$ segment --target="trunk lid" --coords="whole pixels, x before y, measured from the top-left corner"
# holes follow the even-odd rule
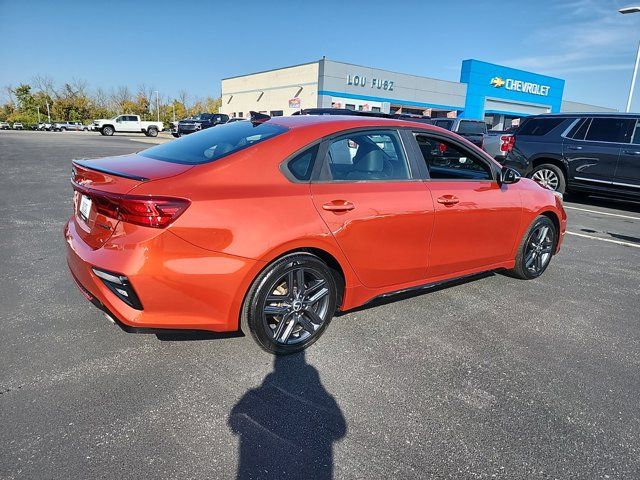
[[[142,183],[178,175],[192,168],[194,166],[161,161],[135,154],[86,160],[73,160],[72,183],[74,187],[74,212],[73,219],[77,231],[84,242],[94,249],[100,248],[113,234],[119,222],[117,218],[99,213],[95,203],[101,201],[100,193],[123,195]]]

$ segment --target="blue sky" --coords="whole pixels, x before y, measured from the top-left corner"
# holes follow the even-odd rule
[[[0,87],[30,81],[35,75],[47,75],[60,84],[73,78],[86,80],[92,88],[127,85],[134,90],[142,83],[170,96],[184,89],[193,96],[220,95],[220,78],[314,60],[326,55],[329,59],[451,80],[459,80],[461,61],[471,57],[566,79],[565,99],[624,109],[637,47],[640,36],[640,14],[621,15],[616,10],[634,0],[442,1],[369,0],[365,1],[209,1],[58,1],[0,0]],[[636,92],[633,110],[640,110],[640,92]]]

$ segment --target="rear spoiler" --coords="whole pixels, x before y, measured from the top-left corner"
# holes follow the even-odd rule
[[[143,182],[149,180],[149,178],[144,177],[117,171],[94,165],[96,164],[90,160],[73,160],[71,164],[87,169],[120,177],[139,181]]]

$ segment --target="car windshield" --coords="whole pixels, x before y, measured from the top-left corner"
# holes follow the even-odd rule
[[[246,121],[222,125],[209,129],[160,145],[145,150],[139,153],[148,158],[176,163],[191,164],[199,164],[213,161],[283,133],[288,129],[278,125],[267,123],[256,124]]]

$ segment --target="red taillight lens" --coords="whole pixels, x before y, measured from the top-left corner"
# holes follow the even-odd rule
[[[515,144],[515,136],[511,135],[500,136],[501,143],[500,150],[503,152],[510,152],[513,148]]]
[[[128,223],[155,228],[165,228],[175,221],[190,205],[190,201],[186,199],[169,197],[115,194],[87,188],[74,183],[74,189],[81,193],[90,197],[95,206],[97,213],[112,218],[121,220]]]

